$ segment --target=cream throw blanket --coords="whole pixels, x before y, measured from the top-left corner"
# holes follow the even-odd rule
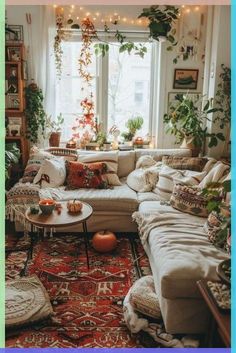
[[[132,219],[137,223],[139,231],[141,241],[144,246],[147,241],[151,230],[158,227],[162,227],[162,232],[171,232],[183,234],[184,233],[204,235],[207,235],[204,233],[202,221],[201,222],[197,222],[196,216],[187,215],[187,217],[184,217],[182,212],[176,213],[162,213],[158,212],[152,213],[148,213],[134,212],[132,215]]]

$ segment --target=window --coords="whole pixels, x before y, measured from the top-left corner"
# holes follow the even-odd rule
[[[95,112],[102,121],[108,130],[114,125],[118,126],[119,130],[122,132],[126,130],[125,125],[128,119],[142,116],[144,120],[143,128],[140,132],[140,136],[144,136],[149,133],[150,121],[150,96],[151,56],[152,44],[146,42],[147,52],[143,58],[134,54],[123,53],[119,53],[119,45],[111,43],[107,58],[92,56],[92,62],[90,70],[94,78],[92,82],[92,90],[95,103]],[[62,45],[63,53],[63,65],[61,78],[56,85],[56,114],[62,113],[65,119],[64,125],[62,131],[62,141],[68,141],[72,135],[72,128],[75,123],[75,119],[83,113],[80,104],[81,100],[87,96],[89,92],[82,91],[83,83],[78,73],[78,60],[81,47],[81,43],[65,41]],[[100,97],[99,104],[96,105],[97,97]]]

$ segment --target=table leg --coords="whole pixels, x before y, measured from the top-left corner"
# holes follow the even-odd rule
[[[85,248],[87,260],[87,265],[88,271],[90,267],[89,264],[88,248],[88,234],[86,221],[85,221],[82,223],[83,227],[83,232],[84,238]]]

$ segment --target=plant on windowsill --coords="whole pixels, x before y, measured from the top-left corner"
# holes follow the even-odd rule
[[[133,139],[137,131],[141,129],[144,121],[143,122],[143,118],[138,116],[138,117],[131,119],[130,119],[127,121],[126,126],[128,130],[128,132],[123,132],[121,135],[124,139],[125,142],[132,142]]]
[[[43,98],[42,90],[33,82],[25,88],[25,97],[26,103],[25,114],[27,122],[27,136],[32,143],[37,143],[39,134],[40,133],[44,134],[45,130],[46,120],[46,114],[43,107],[43,102],[44,96]]]
[[[64,119],[61,113],[56,117],[56,120],[52,120],[51,116],[47,116],[46,121],[46,127],[49,131],[49,146],[52,147],[59,147],[60,143],[61,131],[62,124],[64,123]]]
[[[222,111],[222,108],[217,108],[212,106],[212,99],[208,99],[204,105],[202,105],[204,96],[196,94],[192,99],[187,94],[177,94],[175,97],[175,101],[170,104],[168,113],[164,114],[164,122],[166,125],[166,132],[176,136],[176,143],[182,143],[182,147],[191,148],[193,156],[198,156],[201,151],[203,150],[206,139],[209,138],[208,147],[217,146],[219,140],[225,142],[225,138],[222,132],[216,133],[209,133],[206,126],[207,120],[210,120],[208,116],[209,114]]]

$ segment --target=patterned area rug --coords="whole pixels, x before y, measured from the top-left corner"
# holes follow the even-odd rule
[[[89,250],[90,270],[87,270],[85,250],[82,237],[74,235],[59,236],[45,239],[35,245],[32,260],[28,261],[26,275],[37,274],[49,294],[55,315],[48,321],[22,328],[13,332],[7,332],[6,347],[57,348],[95,347],[102,348],[138,348],[152,346],[152,341],[143,335],[141,344],[140,335],[132,336],[124,323],[122,305],[124,297],[134,282],[141,276],[150,274],[149,264],[139,240],[135,235],[129,236],[119,235],[118,247],[114,251],[107,254],[101,254],[97,252],[90,246]],[[27,256],[27,244],[23,241],[9,238],[7,247],[19,250],[8,254],[6,262],[6,279],[18,278],[22,272]]]

